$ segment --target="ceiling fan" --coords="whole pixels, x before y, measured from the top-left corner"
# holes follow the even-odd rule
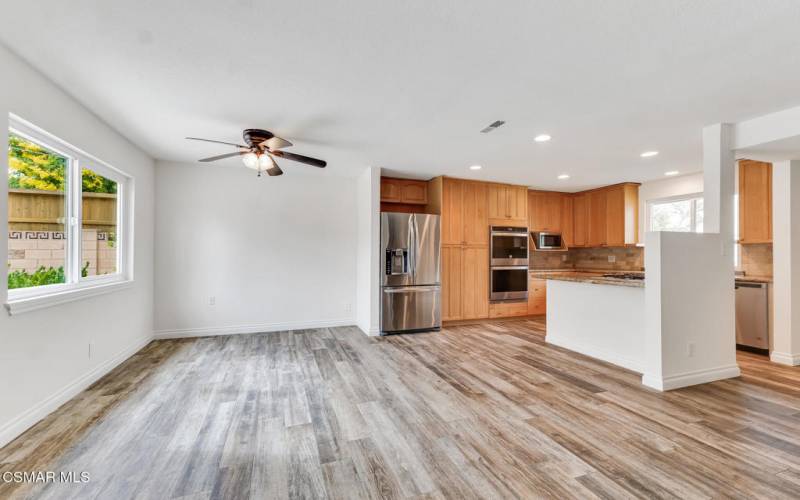
[[[270,176],[278,176],[284,173],[275,161],[274,157],[295,161],[320,168],[327,167],[325,161],[298,154],[282,151],[282,148],[291,147],[292,143],[266,130],[258,129],[244,129],[243,134],[243,140],[247,145],[193,137],[186,137],[186,139],[230,145],[241,149],[238,151],[201,159],[200,162],[211,162],[240,155],[245,166],[258,171],[259,178],[263,170]]]

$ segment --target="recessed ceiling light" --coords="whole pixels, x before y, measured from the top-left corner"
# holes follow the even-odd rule
[[[483,167],[480,165],[473,165],[468,168],[471,170],[479,170]]]
[[[641,153],[640,157],[641,156],[643,158],[647,158],[656,156],[660,153],[657,151],[648,151]]]
[[[561,174],[556,177],[560,180],[565,180],[570,178],[571,177],[567,174]]]
[[[546,142],[551,140],[551,136],[547,134],[539,134],[541,135],[537,135],[534,139],[534,141],[539,142]]]
[[[680,172],[676,170],[672,170],[674,171],[668,171],[663,174],[666,176],[674,176],[679,174]]]

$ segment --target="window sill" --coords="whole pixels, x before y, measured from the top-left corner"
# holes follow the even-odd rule
[[[75,301],[90,297],[101,295],[133,287],[134,281],[130,280],[115,281],[96,284],[92,284],[38,296],[10,299],[5,305],[9,315],[16,315]]]

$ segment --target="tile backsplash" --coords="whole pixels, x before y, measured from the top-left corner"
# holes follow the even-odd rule
[[[773,253],[772,244],[766,244],[753,244],[741,245],[741,268],[745,273],[745,275],[762,276],[773,276]]]
[[[574,248],[564,252],[547,252],[535,251],[531,253],[530,269],[589,269],[631,271],[640,271],[644,269],[644,247],[603,247],[601,248]],[[613,256],[614,262],[609,262],[609,256]],[[562,257],[566,255],[566,261]]]

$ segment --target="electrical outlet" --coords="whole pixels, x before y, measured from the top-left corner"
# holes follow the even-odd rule
[[[210,296],[208,300],[209,307],[210,306],[214,306],[216,302],[216,300],[215,296]]]
[[[352,312],[352,304],[348,302],[344,304],[344,306],[345,312],[349,313]]]
[[[695,353],[695,344],[694,342],[691,342],[687,343],[687,356],[691,358],[694,357]]]
[[[615,263],[616,259],[616,256],[612,255],[608,255],[608,262],[611,263]]]

